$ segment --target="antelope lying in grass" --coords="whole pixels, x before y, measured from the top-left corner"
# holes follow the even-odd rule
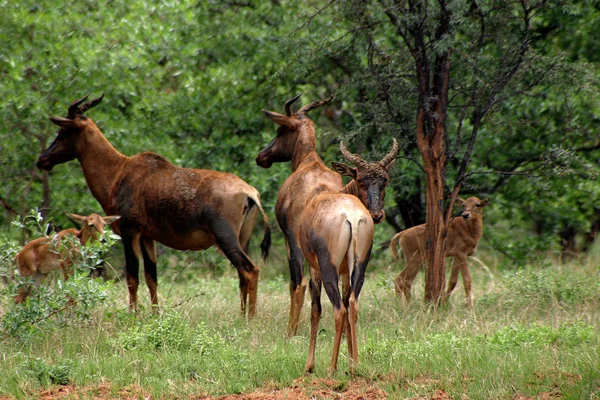
[[[311,110],[328,103],[331,99],[310,103],[292,115],[291,106],[298,96],[285,103],[286,115],[263,110],[266,116],[278,124],[277,135],[269,145],[258,154],[256,161],[258,165],[268,169],[274,162],[292,161],[292,173],[283,185],[278,195],[276,206],[277,219],[284,234],[288,251],[291,276],[290,292],[291,296],[290,319],[288,329],[290,335],[295,334],[304,297],[305,283],[303,275],[303,262],[305,257],[310,267],[310,292],[312,301],[310,347],[305,369],[309,372],[314,371],[314,358],[319,321],[321,316],[321,288],[322,282],[334,308],[335,324],[335,336],[330,371],[336,370],[342,333],[346,330],[351,371],[358,362],[356,325],[358,314],[358,299],[364,280],[373,242],[374,224],[382,221],[384,217],[384,197],[389,171],[399,150],[395,141],[392,149],[380,162],[370,163],[355,154],[350,154],[341,142],[340,148],[345,158],[355,164],[356,169],[336,162],[333,166],[341,173],[355,179],[344,187],[338,174],[327,168],[316,152],[316,138],[313,122],[305,115]],[[342,282],[342,295],[338,285],[340,277]]]
[[[249,257],[246,250],[259,211],[264,221],[264,236],[261,246],[263,257],[267,256],[270,243],[270,230],[267,217],[262,207],[258,191],[233,174],[208,170],[182,168],[173,165],[160,155],[148,152],[129,157],[118,152],[108,141],[93,121],[84,115],[85,111],[99,104],[103,96],[83,104],[87,96],[69,105],[67,118],[51,117],[51,121],[61,128],[52,144],[39,158],[36,166],[50,171],[55,165],[77,159],[80,163],[88,186],[106,213],[120,215],[121,219],[113,225],[114,231],[121,236],[125,252],[126,272],[130,309],[137,310],[137,299],[139,262],[143,260],[145,277],[153,306],[158,306],[155,240],[176,250],[202,250],[216,245],[237,269],[240,281],[241,310],[244,315],[248,301],[250,318],[256,314],[257,291],[259,268]]]
[[[76,256],[77,249],[70,247],[68,241],[64,239],[70,235],[77,239],[82,245],[86,245],[89,240],[94,240],[103,235],[105,226],[118,220],[120,216],[112,216],[102,217],[94,213],[88,216],[82,216],[75,214],[66,214],[73,220],[82,224],[81,231],[73,228],[58,232],[52,238],[42,237],[31,241],[25,245],[15,258],[16,264],[21,277],[34,277],[37,284],[49,273],[56,270],[62,270],[65,281],[69,277],[72,264]],[[16,304],[24,302],[30,291],[30,287],[21,287],[15,300]]]
[[[488,199],[482,200],[476,197],[470,197],[466,200],[458,198],[457,202],[463,206],[462,218],[453,218],[449,224],[448,231],[447,246],[445,256],[454,258],[448,287],[444,296],[446,301],[457,284],[459,271],[462,275],[466,296],[466,303],[468,307],[472,306],[472,296],[471,291],[472,281],[467,262],[467,257],[473,255],[483,232],[482,210],[488,203]],[[395,289],[398,296],[404,295],[409,302],[411,298],[411,285],[425,259],[425,223],[397,233],[392,239],[390,245],[394,259],[398,259],[397,250],[398,241],[405,258],[406,266],[395,280]]]

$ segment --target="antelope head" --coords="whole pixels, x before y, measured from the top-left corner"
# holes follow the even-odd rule
[[[50,117],[51,122],[60,127],[58,134],[54,141],[38,159],[36,166],[41,169],[50,170],[56,165],[70,161],[78,157],[81,150],[82,142],[81,138],[85,129],[91,121],[83,114],[89,109],[95,106],[101,102],[104,94],[101,96],[84,104],[88,95],[74,102],[69,106],[66,118],[60,117]]]
[[[457,198],[456,203],[463,207],[463,211],[461,215],[463,219],[468,220],[474,218],[481,217],[484,208],[489,202],[488,197],[482,200],[477,197],[473,196],[465,200],[461,198]]]
[[[348,176],[352,178],[356,181],[354,193],[369,211],[375,223],[381,223],[385,218],[385,213],[384,209],[385,201],[385,189],[389,179],[388,173],[394,164],[399,151],[397,141],[393,139],[392,149],[380,161],[374,162],[370,162],[363,159],[360,155],[350,153],[347,149],[343,142],[340,142],[340,150],[345,159],[355,165],[355,168],[342,163],[335,162],[331,162],[332,167],[342,175]]]
[[[305,133],[303,145],[312,150],[316,149],[316,139],[313,122],[307,117],[307,113],[312,110],[320,107],[329,103],[333,99],[333,95],[327,99],[313,102],[304,106],[294,113],[292,112],[291,105],[302,95],[300,94],[285,102],[285,115],[263,109],[262,112],[270,119],[278,125],[277,134],[275,138],[262,150],[261,150],[256,158],[256,164],[264,168],[270,168],[273,163],[290,161],[293,159],[301,132]]]

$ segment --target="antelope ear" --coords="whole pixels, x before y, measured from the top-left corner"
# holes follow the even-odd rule
[[[488,205],[490,201],[490,199],[488,198],[484,198],[481,202],[481,207],[484,207]]]
[[[456,201],[457,204],[462,206],[463,204],[464,206],[465,200],[459,197],[458,198],[457,196]]]
[[[122,217],[120,216],[107,216],[102,218],[105,223],[107,224],[111,224],[116,221],[120,219]]]
[[[290,129],[294,130],[298,128],[299,122],[287,116],[274,112],[263,109],[261,110],[265,115],[268,118],[279,125],[287,127]]]
[[[356,179],[357,175],[357,169],[349,166],[345,164],[333,161],[331,161],[331,164],[332,168],[343,176],[347,176]]]
[[[60,117],[56,117],[52,116],[48,118],[50,119],[50,121],[56,125],[62,128],[74,128],[77,126],[74,120],[69,119]]]
[[[86,223],[85,222],[85,216],[83,216],[75,214],[71,214],[67,213],[66,215],[72,220],[75,222],[82,224]]]

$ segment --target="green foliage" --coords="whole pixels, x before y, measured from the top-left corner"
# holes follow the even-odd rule
[[[34,377],[42,387],[46,387],[50,385],[67,385],[71,383],[71,376],[73,368],[73,363],[69,362],[54,363],[50,363],[43,359],[31,356],[23,366],[28,372],[28,374]]]
[[[524,270],[507,273],[503,281],[507,291],[511,293],[514,298],[523,305],[532,302],[544,304],[550,304],[554,302],[565,303],[578,303],[588,300],[592,300],[600,294],[600,284],[595,280],[590,280],[588,275],[569,271],[559,272],[551,269],[541,270]]]
[[[161,314],[138,321],[115,339],[113,345],[118,349],[144,351],[187,351],[191,350],[201,355],[209,355],[219,351],[226,341],[214,331],[208,328],[203,321],[192,329],[188,322],[176,311],[171,309],[162,312]]]
[[[570,347],[591,343],[596,339],[593,327],[582,322],[574,322],[576,323],[560,325],[557,329],[549,326],[535,324],[531,326],[513,325],[507,326],[486,337],[487,342],[504,347],[508,349],[518,346],[525,346],[542,347],[552,345],[558,345]]]
[[[60,254],[70,254],[72,258],[72,273],[66,281],[62,277],[39,286],[32,279],[14,274],[12,261],[16,253],[16,247],[11,248],[10,257],[5,258],[11,262],[2,263],[2,270],[14,281],[2,291],[1,296],[11,304],[0,322],[0,331],[12,336],[27,337],[47,329],[56,329],[78,321],[90,321],[95,309],[106,302],[112,283],[90,278],[90,271],[100,263],[118,238],[107,230],[104,236],[95,241],[89,241],[84,247],[76,237],[66,236],[57,244],[55,235],[44,235],[50,244],[51,251]],[[14,222],[19,228],[40,229],[42,233],[46,232],[50,222],[45,222],[37,210],[32,210],[27,216]],[[30,294],[22,304],[12,304],[12,300],[20,288],[29,288]]]
[[[325,296],[316,352],[317,370],[312,376],[305,376],[303,370],[309,343],[310,308],[306,303],[301,317],[299,337],[286,337],[289,297],[288,281],[278,276],[260,280],[259,311],[255,320],[247,321],[239,316],[239,304],[230,300],[238,295],[238,283],[235,271],[216,276],[205,271],[198,271],[196,278],[176,283],[168,300],[162,300],[161,315],[133,314],[126,311],[126,288],[111,292],[109,302],[97,310],[100,317],[91,322],[74,320],[60,329],[44,329],[44,334],[20,338],[0,337],[4,357],[0,358],[0,396],[35,397],[55,384],[69,382],[81,396],[131,396],[135,388],[143,388],[145,397],[200,397],[268,392],[272,394],[306,391],[317,397],[325,395],[321,388],[333,391],[332,397],[350,397],[349,390],[382,390],[391,398],[432,397],[437,390],[444,390],[452,399],[465,395],[471,398],[513,397],[516,391],[532,397],[550,391],[558,385],[566,398],[589,398],[598,393],[600,343],[597,293],[560,303],[525,303],[520,300],[522,293],[506,290],[503,272],[490,267],[497,280],[490,282],[489,273],[477,268],[472,269],[475,299],[499,293],[499,301],[476,304],[473,310],[463,308],[463,295],[457,291],[450,297],[450,306],[433,312],[418,302],[407,305],[397,299],[393,289],[381,281],[392,282],[398,271],[382,270],[367,275],[359,301],[358,337],[360,361],[357,377],[347,375],[347,349],[343,340],[338,372],[330,376],[326,370],[330,361],[334,321],[331,307]],[[592,263],[563,272],[573,275],[596,276],[598,266]],[[559,265],[531,266],[529,270],[558,276],[563,271]],[[331,381],[326,387],[313,387]]]

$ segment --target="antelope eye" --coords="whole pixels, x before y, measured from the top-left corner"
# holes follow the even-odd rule
[[[475,207],[481,207],[481,204],[479,203],[475,205],[477,206]]]

